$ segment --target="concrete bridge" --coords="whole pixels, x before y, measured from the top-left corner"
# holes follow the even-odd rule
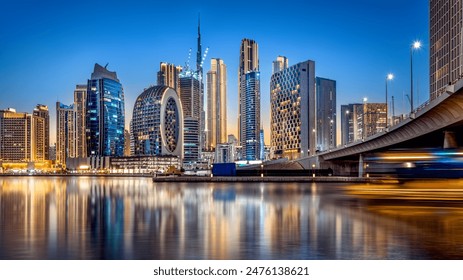
[[[407,149],[422,148],[455,148],[463,145],[463,80],[459,80],[454,84],[447,87],[445,92],[437,98],[422,105],[412,112],[409,117],[398,124],[390,127],[384,132],[378,133],[361,141],[355,142],[342,147],[319,153],[316,157],[305,158],[297,161],[305,168],[309,169],[315,166],[319,168],[332,168],[336,174],[345,175],[351,175],[356,173],[361,177],[363,174],[363,156],[368,153],[386,151],[392,149],[409,148]]]

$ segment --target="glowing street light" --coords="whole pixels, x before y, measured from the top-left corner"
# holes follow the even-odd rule
[[[414,102],[413,101],[413,50],[416,50],[421,48],[421,42],[419,41],[414,41],[410,48],[410,71],[411,83],[410,87],[411,89],[410,98],[411,108],[410,115],[412,115],[413,111]]]
[[[388,118],[388,81],[392,80],[394,77],[394,75],[390,73],[386,76],[386,84],[385,82],[386,88],[386,130],[388,127],[388,123],[389,125]]]

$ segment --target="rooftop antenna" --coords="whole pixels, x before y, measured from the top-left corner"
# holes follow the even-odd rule
[[[107,63],[104,68],[107,69],[107,66],[110,64],[108,63]]]

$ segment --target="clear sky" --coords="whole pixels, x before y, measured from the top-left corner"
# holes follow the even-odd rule
[[[0,109],[11,107],[21,112],[31,112],[37,103],[50,106],[52,144],[55,140],[55,101],[72,104],[75,84],[85,84],[90,77],[94,63],[109,64],[108,69],[117,73],[125,92],[126,128],[130,120],[135,100],[145,87],[156,84],[156,75],[161,61],[184,65],[188,56],[188,50],[192,48],[192,65],[195,60],[198,13],[200,13],[203,51],[206,47],[210,48],[204,67],[205,74],[210,69],[210,58],[222,58],[228,69],[228,131],[236,135],[237,113],[237,80],[239,49],[242,38],[255,39],[259,45],[261,79],[261,103],[262,119],[268,144],[270,119],[269,90],[272,62],[279,54],[288,57],[290,65],[310,59],[316,61],[316,76],[337,80],[337,105],[361,102],[364,96],[371,102],[385,102],[385,76],[390,72],[396,76],[389,84],[389,94],[395,96],[396,113],[406,112],[410,105],[404,96],[410,92],[410,46],[414,40],[421,40],[424,48],[414,53],[415,105],[421,104],[429,97],[429,30],[428,1],[420,0],[349,0],[314,1],[310,0],[262,1],[212,1],[206,0],[178,1],[108,1],[1,0],[0,5]]]

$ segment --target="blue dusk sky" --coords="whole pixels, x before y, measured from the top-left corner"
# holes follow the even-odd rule
[[[269,143],[270,118],[269,85],[273,61],[279,54],[288,57],[290,65],[310,59],[315,61],[316,76],[337,80],[337,111],[342,104],[360,103],[365,96],[369,102],[385,102],[385,78],[390,71],[396,77],[389,84],[389,94],[395,96],[395,113],[406,113],[410,106],[405,96],[410,90],[410,46],[414,40],[420,40],[424,47],[414,53],[415,106],[425,102],[429,95],[429,31],[428,0],[400,0],[378,1],[374,0],[326,1],[297,0],[277,1],[208,1],[204,0],[180,1],[104,1],[2,0],[0,4],[0,109],[11,107],[20,112],[31,112],[37,103],[49,105],[51,118],[51,143],[55,142],[56,101],[71,105],[76,84],[85,84],[90,77],[94,64],[108,65],[108,69],[116,72],[124,88],[125,96],[126,127],[128,128],[136,98],[148,86],[156,84],[156,75],[161,61],[184,65],[192,47],[191,64],[195,63],[198,14],[200,13],[203,51],[209,46],[209,53],[204,65],[204,73],[210,69],[210,58],[222,58],[228,68],[228,132],[236,135],[237,113],[237,81],[239,49],[242,38],[253,38],[259,45],[261,80],[261,100],[262,121],[266,134],[266,143]]]

